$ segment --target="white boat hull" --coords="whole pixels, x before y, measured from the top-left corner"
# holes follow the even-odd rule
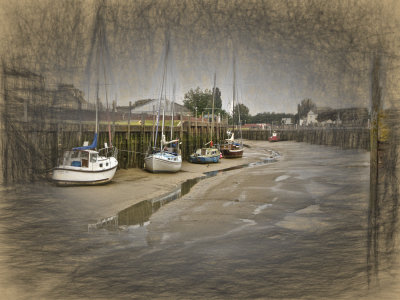
[[[181,169],[182,161],[182,160],[180,155],[176,156],[168,153],[162,152],[151,154],[145,158],[145,169],[149,171],[154,173],[161,172],[177,172]]]
[[[118,163],[114,157],[108,158],[100,157],[95,163],[90,162],[88,167],[83,167],[85,166],[78,167],[71,164],[63,164],[53,169],[52,175],[52,179],[56,184],[61,185],[94,185],[103,184],[111,181],[115,174],[117,169]]]
[[[65,168],[57,168],[53,170],[52,179],[54,182],[60,185],[69,185],[74,184],[81,185],[79,184],[86,185],[92,185],[103,184],[111,181],[114,176],[118,166],[114,166],[116,167],[110,169],[99,171],[95,171],[81,170]]]

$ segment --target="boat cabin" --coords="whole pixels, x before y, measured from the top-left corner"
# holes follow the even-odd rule
[[[97,151],[89,150],[74,150],[70,151],[65,151],[64,154],[62,163],[64,167],[79,168],[83,169],[98,170],[102,170],[110,167],[110,163],[109,158],[104,157],[99,155]]]
[[[219,155],[219,150],[215,148],[201,148],[196,150],[195,154],[200,156],[210,156]]]

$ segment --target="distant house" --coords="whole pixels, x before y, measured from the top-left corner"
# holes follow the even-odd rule
[[[330,119],[322,121],[319,123],[324,126],[330,126],[336,122],[337,121],[333,121]]]
[[[95,103],[89,104],[84,98],[84,93],[80,90],[75,87],[71,84],[59,84],[56,90],[53,91],[53,107],[68,109],[72,109],[76,110],[81,109],[86,110],[90,109],[94,109]]]
[[[284,125],[291,125],[293,124],[292,119],[293,118],[282,118],[281,123]]]
[[[346,108],[344,109],[338,109],[337,111],[338,115],[338,119],[341,121],[343,126],[367,126],[369,117],[368,109],[366,108]]]
[[[258,123],[256,124],[246,124],[242,126],[242,128],[255,129],[265,129],[267,125],[268,124],[262,123]]]
[[[313,111],[309,111],[307,115],[306,122],[305,126],[306,125],[310,125],[318,123],[317,119],[318,115],[319,114],[314,113]]]
[[[159,99],[142,99],[134,102],[131,107],[131,114],[139,114],[143,113],[152,114],[158,111]],[[191,114],[190,110],[182,105],[175,102],[174,105],[174,114],[182,114],[186,115]],[[171,116],[172,102],[166,99],[164,111],[166,116]],[[118,112],[124,112],[129,113],[129,106],[118,106],[117,109]]]

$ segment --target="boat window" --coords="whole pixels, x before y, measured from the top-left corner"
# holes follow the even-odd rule
[[[107,166],[110,164],[106,163],[106,167]]]
[[[80,151],[73,151],[71,155],[71,158],[78,158],[80,155]]]
[[[81,156],[82,159],[87,159],[88,161],[89,157],[89,153],[85,151],[82,151],[80,156]]]
[[[100,168],[104,166],[103,165],[102,162],[99,166]]]
[[[92,153],[90,156],[90,160],[93,164],[94,163],[97,161],[97,153]]]
[[[64,158],[69,159],[71,155],[71,151],[65,151],[64,154]]]

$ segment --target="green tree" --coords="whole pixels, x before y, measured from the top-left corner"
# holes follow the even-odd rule
[[[250,120],[251,116],[249,113],[249,111],[248,107],[243,104],[238,103],[240,104],[235,105],[233,112],[233,120],[234,124],[238,124],[239,120],[239,115],[240,113],[240,118],[241,124],[246,124]]]
[[[206,89],[203,91],[198,86],[195,90],[191,89],[186,93],[185,93],[183,102],[185,107],[187,107],[195,116],[196,112],[197,107],[197,115],[201,115],[201,113],[207,114],[211,113],[213,96],[212,90]],[[215,97],[214,106],[215,114],[221,113],[221,116],[226,116],[226,112],[222,108],[222,104],[221,93],[220,89],[216,86],[215,93]]]
[[[250,119],[248,123],[265,123],[272,124],[273,121],[274,123],[275,124],[281,124],[282,118],[290,118],[294,119],[295,115],[294,114],[286,113],[264,112],[263,113],[259,113],[254,116],[251,116]]]
[[[298,103],[298,112],[300,119],[306,117],[309,111],[314,111],[315,113],[316,107],[316,106],[311,99],[307,98],[305,99],[303,99],[299,105]]]
[[[214,108],[217,109],[221,109],[222,107],[221,91],[220,90],[217,86],[215,89],[215,95]],[[214,92],[214,87],[213,90]],[[210,107],[212,107],[211,105]],[[212,103],[211,104],[212,106]]]

